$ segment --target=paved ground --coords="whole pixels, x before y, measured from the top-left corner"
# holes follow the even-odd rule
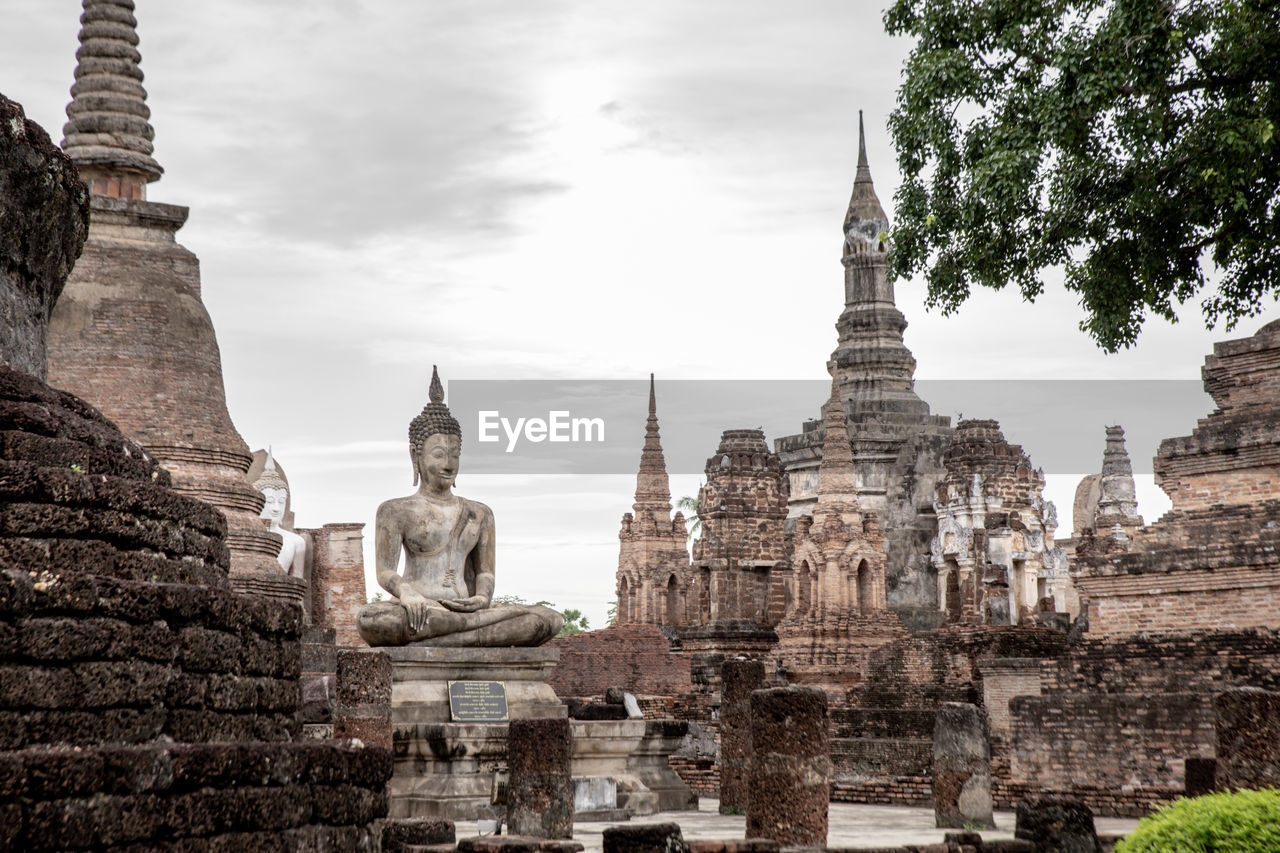
[[[828,845],[835,847],[868,847],[942,842],[945,830],[935,828],[932,808],[831,803],[830,807]],[[724,839],[744,837],[746,819],[742,816],[723,816],[718,813],[718,800],[702,797],[698,812],[669,812],[633,819],[630,823],[658,823],[672,821],[680,824],[685,839]],[[574,829],[574,838],[584,844],[587,851],[602,850],[602,831],[613,823],[601,823],[577,823]],[[1014,818],[1013,812],[996,812],[997,829],[982,832],[983,838],[1013,838]],[[1136,819],[1100,818],[1095,821],[1099,833],[1128,833],[1136,824]],[[457,822],[458,838],[476,834],[476,823]]]

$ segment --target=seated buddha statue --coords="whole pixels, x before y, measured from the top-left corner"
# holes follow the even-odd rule
[[[282,546],[277,558],[282,569],[292,576],[305,579],[306,543],[302,536],[282,526],[287,509],[289,494],[288,485],[276,468],[272,453],[269,449],[263,472],[252,485],[265,496],[261,517],[269,520],[269,530],[282,537]]]
[[[452,490],[458,472],[461,450],[461,427],[444,403],[443,386],[434,367],[427,406],[409,425],[409,448],[417,491],[409,496],[388,500],[378,507],[375,525],[375,559],[378,582],[394,599],[370,603],[357,614],[358,633],[372,646],[408,645],[462,647],[536,646],[556,635],[564,624],[560,614],[544,606],[494,605],[495,571],[495,538],[493,512],[484,504],[455,495]],[[402,551],[404,556],[403,572],[398,571]]]

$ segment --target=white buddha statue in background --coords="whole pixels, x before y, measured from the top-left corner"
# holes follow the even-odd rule
[[[273,457],[269,448],[263,473],[252,485],[263,494],[265,501],[260,517],[269,519],[271,532],[281,536],[283,542],[278,561],[282,569],[294,577],[305,578],[306,542],[302,536],[280,525],[286,514],[289,494],[288,485],[276,469]]]

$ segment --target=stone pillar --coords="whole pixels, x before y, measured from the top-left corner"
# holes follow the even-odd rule
[[[334,737],[338,739],[358,739],[367,744],[392,749],[391,695],[392,691],[392,666],[388,655],[383,652],[364,649],[340,649],[337,653],[337,699],[334,720]]]
[[[826,694],[817,689],[784,687],[753,691],[750,702],[752,754],[750,759],[747,804],[746,838],[770,838],[784,846],[825,847],[827,841],[830,764],[828,745],[828,714]]]
[[[367,603],[363,557],[363,524],[349,523],[325,524],[322,528],[303,531],[310,534],[314,545],[311,586],[311,606],[313,625],[335,629],[337,645],[347,647],[367,647],[356,628],[357,611]]]
[[[1033,842],[1037,853],[1099,853],[1101,849],[1095,827],[1093,814],[1089,807],[1078,799],[1066,797],[1032,797],[1017,803],[1015,838]]]
[[[511,719],[508,731],[508,757],[507,820],[510,834],[541,838],[572,838],[573,820],[573,787],[570,774],[572,745],[570,721],[566,718]]]
[[[1280,694],[1256,688],[1245,687],[1225,690],[1213,699],[1216,714],[1217,758],[1215,786],[1220,790],[1269,788],[1280,787]]]
[[[994,828],[990,768],[990,751],[986,722],[982,711],[974,704],[948,702],[942,704],[937,713],[935,724],[932,780],[936,826],[941,827],[966,828]]]
[[[722,699],[720,717],[720,814],[742,814],[747,809],[748,765],[751,753],[751,726],[750,709],[751,693],[762,686],[765,676],[765,664],[756,660],[732,660],[723,662],[721,673]]]

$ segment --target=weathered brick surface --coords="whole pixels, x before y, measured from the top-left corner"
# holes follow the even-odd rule
[[[936,825],[940,827],[993,827],[990,763],[990,747],[986,720],[978,707],[968,703],[945,703],[937,710],[933,746],[932,782]]]
[[[547,645],[560,649],[561,658],[548,681],[559,697],[589,697],[602,695],[610,686],[621,686],[631,693],[670,696],[685,694],[692,690],[689,656],[671,651],[670,642],[657,626],[646,624],[619,624],[600,630],[552,639]]]
[[[21,106],[0,95],[0,317],[0,363],[43,379],[46,371],[46,339],[48,311],[58,297],[88,234],[88,191],[71,162],[38,124],[27,119]]]
[[[543,838],[571,838],[573,827],[573,788],[570,772],[572,745],[571,724],[567,718],[533,718],[511,720],[508,734],[508,763],[509,771],[507,820],[512,834]]]
[[[1090,630],[1096,633],[1249,628],[1280,626],[1280,427],[1280,324],[1270,323],[1251,337],[1217,343],[1202,370],[1205,387],[1219,408],[1199,421],[1192,435],[1164,440],[1154,461],[1157,481],[1169,495],[1174,508],[1156,523],[1136,531],[1124,549],[1110,548],[1104,531],[1083,531],[1077,550],[1077,581],[1082,598],[1089,603]]]
[[[698,495],[701,534],[694,544],[686,609],[688,624],[703,627],[732,622],[739,633],[749,625],[761,630],[774,627],[784,616],[790,573],[783,526],[787,513],[786,481],[777,456],[771,452],[762,431],[755,429],[736,429],[724,431],[715,454],[706,461],[705,482]],[[719,648],[722,653],[737,649]]]
[[[344,649],[336,652],[336,702],[334,714],[334,738],[357,740],[391,750],[393,729],[391,719],[392,667],[390,659],[385,652],[368,649]]]
[[[749,769],[746,836],[752,838],[769,838],[787,846],[825,847],[828,827],[829,777],[827,698],[822,691],[809,688],[773,688],[753,692],[751,698],[751,733],[753,749]]]
[[[1280,693],[1253,688],[1233,688],[1218,694],[1214,699],[1217,758],[1215,785],[1223,790],[1272,788],[1280,787]]]
[[[325,525],[321,528],[302,531],[310,534],[314,547],[312,560],[311,609],[314,624],[335,630],[337,645],[345,647],[367,647],[367,643],[360,637],[356,625],[356,615],[367,602],[363,556],[363,524],[339,523]]]
[[[721,813],[741,813],[746,809],[749,778],[749,763],[752,752],[751,739],[750,700],[752,692],[763,686],[766,671],[762,662],[748,660],[725,661],[722,668],[722,700],[720,716],[720,758],[719,793]]]

